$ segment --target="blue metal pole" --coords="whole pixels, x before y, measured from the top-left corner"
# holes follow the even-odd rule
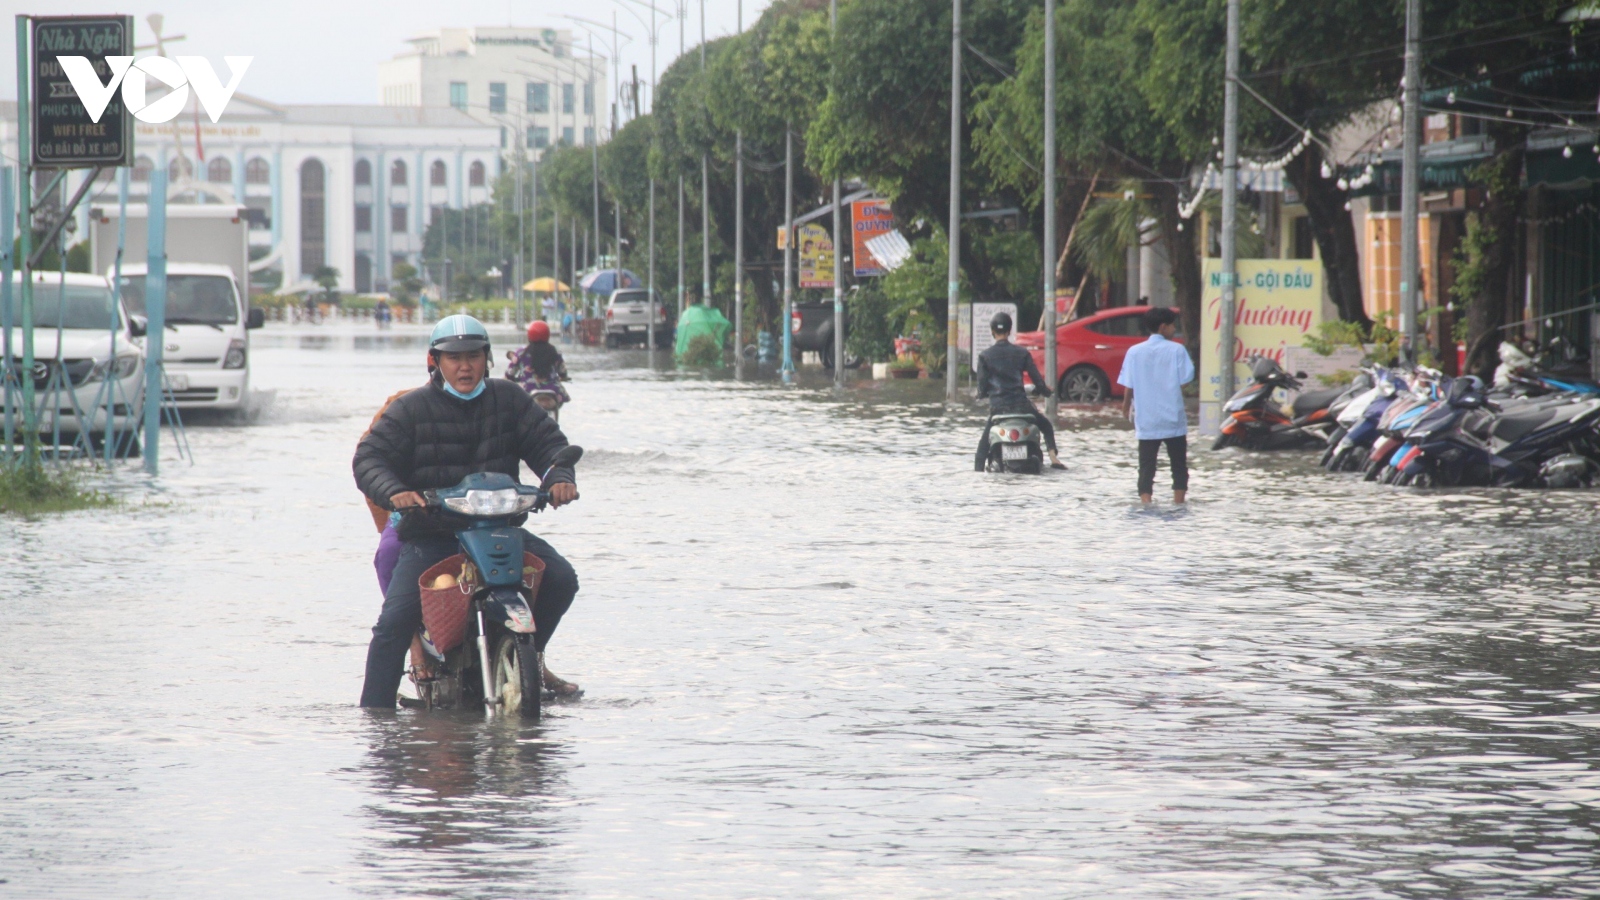
[[[164,397],[163,363],[167,281],[166,262],[166,211],[167,173],[165,167],[159,167],[151,172],[148,196],[147,233],[148,260],[145,297],[148,326],[146,340],[143,453],[146,471],[153,476],[159,474],[159,440],[162,404]]]
[[[111,351],[107,382],[107,422],[105,442],[105,461],[108,467],[114,458],[119,439],[114,416],[117,389],[121,382],[114,379],[116,357],[117,319],[121,316],[123,308],[121,290],[122,261],[126,243],[127,201],[129,186],[129,172],[127,167],[118,167],[118,239],[113,278],[113,314],[110,326],[111,336]],[[130,421],[129,432],[135,430]]]
[[[23,226],[20,230],[18,252],[21,265],[19,283],[22,346],[23,353],[21,382],[23,405],[24,464],[33,468],[39,464],[37,417],[33,373],[34,355],[32,275],[28,262],[32,249],[31,211],[32,207],[31,163],[32,153],[30,129],[29,81],[32,57],[29,44],[30,16],[18,14],[16,20],[19,175],[18,180],[18,209]]]

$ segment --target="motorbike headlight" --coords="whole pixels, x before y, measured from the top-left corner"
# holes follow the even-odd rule
[[[233,339],[225,356],[223,365],[223,369],[239,369],[245,367],[246,359],[245,342],[240,339]]]
[[[447,509],[460,514],[477,517],[490,517],[511,515],[527,511],[537,504],[537,497],[521,495],[514,488],[492,491],[468,490],[465,497],[449,498],[443,501]]]

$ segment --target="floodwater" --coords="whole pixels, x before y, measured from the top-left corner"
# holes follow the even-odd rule
[[[1594,493],[1410,492],[1322,475],[1307,457],[1197,452],[1191,509],[1134,507],[1132,435],[1101,416],[1079,415],[1061,437],[1072,471],[1036,477],[972,474],[977,415],[944,416],[935,384],[882,382],[847,391],[647,373],[637,358],[574,350],[565,431],[585,448],[579,503],[530,522],[576,564],[584,587],[551,647],[551,667],[587,691],[534,726],[469,714],[357,710],[366,640],[380,602],[369,560],[377,539],[349,475],[352,447],[383,397],[422,378],[416,337],[306,327],[256,333],[254,419],[193,426],[193,467],[171,461],[156,484],[128,471],[112,479],[128,509],[0,525],[7,584],[0,620],[9,650],[0,701],[0,897],[584,897],[1558,898],[1598,896],[1600,514]]]

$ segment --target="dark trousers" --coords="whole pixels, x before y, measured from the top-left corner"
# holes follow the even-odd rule
[[[365,682],[360,703],[364,707],[393,708],[411,642],[421,623],[421,606],[418,579],[429,567],[461,551],[455,536],[437,536],[404,543],[385,594],[384,604],[374,628],[366,663]],[[543,560],[545,568],[533,609],[537,629],[535,635],[536,648],[542,651],[573,600],[578,589],[578,580],[573,566],[543,540],[522,530],[524,549]]]
[[[1172,470],[1172,485],[1174,491],[1186,491],[1188,487],[1187,444],[1186,435],[1172,438],[1139,441],[1139,459],[1138,492],[1141,496],[1153,493],[1153,488],[1159,447],[1165,443]]]
[[[975,456],[975,471],[983,472],[990,452],[990,430],[996,416],[1029,415],[1028,412],[1019,411],[1017,412],[992,412],[984,428]],[[1042,433],[1045,446],[1053,453],[1057,450],[1053,425],[1046,416],[1036,410],[1030,413]]]

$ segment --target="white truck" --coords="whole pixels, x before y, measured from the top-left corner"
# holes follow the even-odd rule
[[[249,266],[248,225],[243,206],[228,204],[169,204],[167,208],[167,299],[163,357],[167,381],[179,408],[239,409],[247,402],[249,386],[249,330],[262,327],[263,311],[249,307]],[[147,207],[129,204],[120,285],[123,300],[131,314],[144,315],[147,266]],[[94,271],[103,272],[108,280],[115,278],[118,231],[117,207],[92,207],[90,235]]]

